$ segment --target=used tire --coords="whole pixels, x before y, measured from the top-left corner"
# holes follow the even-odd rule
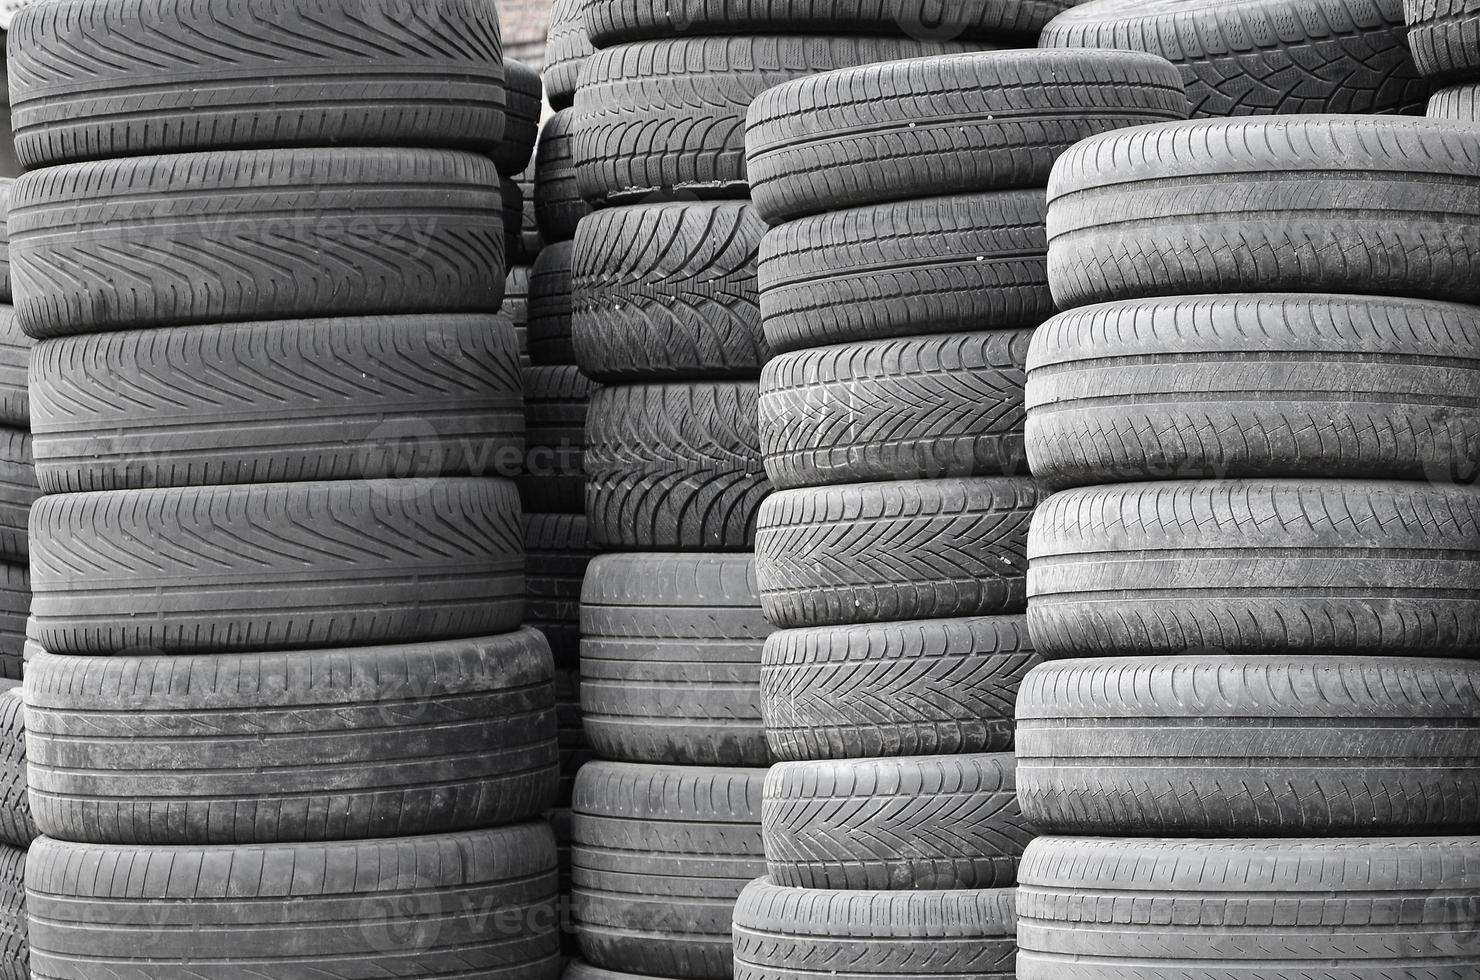
[[[1438,89],[1430,99],[1427,112],[1429,117],[1460,122],[1480,122],[1480,82]]]
[[[1480,38],[1480,9],[1473,0],[1405,0],[1407,30],[1407,40],[1418,68],[1428,76],[1455,80],[1480,77],[1480,50],[1476,47]]]
[[[573,339],[576,359],[587,376],[608,383],[757,377],[768,354],[762,333],[756,277],[756,256],[766,225],[745,202],[681,202],[604,209],[583,220],[576,236],[573,264]]]
[[[12,291],[9,252],[9,235],[7,230],[0,228],[0,304],[12,304]],[[6,216],[7,225],[10,207],[10,199],[14,184],[14,179],[0,179],[0,215]]]
[[[31,980],[37,975],[30,972],[28,940],[28,921],[24,880],[27,854],[24,849],[0,845],[0,978],[7,980]]]
[[[1480,346],[1480,307],[1383,297],[1285,294],[1233,294],[1129,301],[1082,308],[1055,317],[1037,332],[1029,355],[1027,453],[1033,476],[1053,488],[1156,479],[1220,479],[1250,477],[1348,477],[1473,483],[1480,475],[1480,366],[1472,356]]]
[[[1045,658],[1174,654],[1205,649],[1240,654],[1328,653],[1344,657],[1388,655],[1464,657],[1480,649],[1480,491],[1473,487],[1376,481],[1230,480],[1131,484],[1065,491],[1049,498],[1038,510],[1029,540],[1029,623],[1036,647]]]
[[[562,980],[650,980],[637,975],[602,969],[580,960],[572,960],[567,967],[563,976]]]
[[[1019,795],[1024,816],[1041,833],[1101,836],[1310,837],[1468,832],[1480,801],[1480,666],[1465,661],[1291,656],[1238,657],[1197,655],[1151,659],[1067,661],[1042,666],[1025,679],[1017,705]]]
[[[1020,868],[1017,980],[1282,980],[1315,976],[1461,980],[1480,968],[1471,900],[1480,877],[1480,839],[1463,836],[1311,840],[1159,840],[1040,838],[1029,846]]]
[[[899,622],[777,631],[765,641],[760,678],[766,734],[776,758],[787,761],[969,754],[1011,751],[1014,742],[1013,709],[1021,679],[1041,660],[1032,650],[1025,621],[1021,615]]]
[[[1018,859],[1033,836],[1019,812],[1015,791],[1012,753],[834,761],[784,762],[771,768],[765,782],[762,825],[768,872],[777,885],[810,889],[924,890],[1005,888],[1014,885]]]
[[[505,285],[505,290],[500,312],[503,316],[507,317],[513,326],[521,367],[526,368],[531,366],[528,351],[528,326],[530,281],[532,270],[529,266],[516,266],[510,268]]]
[[[498,16],[491,6],[471,0],[436,0],[416,6],[416,14],[367,0],[335,0],[270,8],[160,0],[65,0],[18,14],[9,33],[16,43],[11,94],[18,157],[27,169],[81,160],[145,154],[294,146],[398,146],[492,149],[504,138],[504,69]]]
[[[544,823],[404,839],[233,847],[153,847],[65,843],[42,837],[30,850],[26,873],[32,948],[32,976],[38,980],[134,975],[169,980],[237,975],[272,980],[292,980],[324,969],[327,960],[344,976],[392,975],[409,979],[463,975],[498,980],[556,980],[560,973],[554,840]],[[519,926],[490,928],[489,914]]]
[[[0,681],[0,843],[17,848],[27,848],[40,834],[33,819],[28,794],[26,726],[26,708],[22,688],[18,680]],[[6,933],[0,926],[0,937]],[[0,946],[0,958],[5,951]]]
[[[537,223],[544,242],[563,242],[575,239],[578,223],[593,210],[581,197],[576,185],[576,174],[572,143],[573,110],[566,109],[556,113],[543,126],[538,146],[535,168],[535,210]]]
[[[591,563],[581,600],[581,698],[586,734],[600,757],[615,760],[686,765],[767,766],[771,760],[761,716],[759,680],[762,644],[771,630],[761,611],[751,554],[631,554],[601,556]]]
[[[545,52],[545,64],[543,75],[546,96],[552,107],[559,111],[569,108],[574,102],[581,70],[595,52],[586,31],[583,9],[584,0],[554,0],[551,10]]]
[[[530,164],[536,147],[543,102],[542,85],[539,74],[522,62],[510,59],[504,62],[505,76],[505,125],[503,138],[490,154],[500,174],[507,178],[517,178]]]
[[[761,461],[757,419],[758,388],[756,382],[701,382],[601,387],[593,394],[586,432],[587,509],[593,541],[608,550],[751,550],[759,507],[771,490]]]
[[[28,372],[31,353],[34,343],[22,330],[11,306],[0,304],[0,425],[26,429],[30,427],[30,411],[28,387]]]
[[[842,980],[908,977],[914,980],[953,978],[960,980],[1010,980],[1014,977],[1015,937],[1015,892],[1011,889],[908,892],[804,890],[779,886],[764,877],[747,886],[736,905],[734,934],[736,950],[735,980],[806,980],[819,976]]]
[[[1480,128],[1406,117],[1302,116],[1163,124],[1155,129],[1097,136],[1078,144],[1059,159],[1049,186],[1049,275],[1055,299],[1065,309],[1097,302],[1179,294],[1282,291],[1411,296],[1480,304],[1480,282],[1472,273],[1480,257]]]
[[[758,267],[761,312],[766,340],[778,352],[845,343],[895,339],[913,335],[1003,329],[1033,329],[1055,313],[1047,272],[1046,201],[1042,190],[1022,190],[923,199],[872,206],[799,219],[772,230],[761,243]]]
[[[574,906],[580,947],[586,960],[605,969],[684,980],[726,980],[732,973],[731,919],[734,903],[747,883],[765,872],[758,815],[764,770],[642,766],[603,762],[586,765],[578,778],[574,806]]]
[[[868,65],[796,80],[766,91],[753,102],[747,116],[746,148],[749,183],[757,212],[773,225],[807,215],[899,200],[1019,188],[1042,188],[1056,158],[1073,144],[1099,132],[1187,118],[1187,102],[1179,73],[1161,57],[1113,51],[1045,51],[1032,49],[923,58]]]
[[[32,436],[23,430],[0,426],[0,561],[24,563],[29,555],[29,516],[32,505],[41,493],[32,459]]]
[[[148,651],[165,655],[409,642],[503,633],[518,628],[523,616],[523,534],[517,495],[512,482],[477,478],[441,478],[428,480],[343,481],[65,494],[41,497],[32,511],[33,613],[41,646],[55,654],[91,655]]]
[[[542,249],[531,270],[528,300],[528,341],[530,357],[534,364],[551,366],[574,364],[575,357],[572,341],[572,276],[573,244],[568,241],[558,241],[547,245]]]
[[[508,265],[518,264],[531,265],[537,257],[543,246],[535,213],[535,168],[532,161],[529,166],[519,174],[518,179],[524,205],[519,251],[508,257]]]
[[[1143,0],[1096,0],[1067,10],[1045,28],[1040,42],[1044,47],[1141,50],[1171,60],[1182,72],[1195,117],[1215,117],[1262,114],[1411,113],[1420,109],[1428,91],[1405,42],[1402,0],[1376,0],[1354,4],[1339,0],[1190,0],[1154,3]]]
[[[580,639],[581,592],[588,565],[597,552],[590,546],[586,520],[583,515],[563,513],[525,513],[526,584],[526,624],[540,631],[548,640],[557,666],[574,667],[580,660]]]
[[[778,492],[762,504],[756,541],[757,569],[763,607],[772,623],[787,628],[1020,613],[1026,604],[1026,546],[1029,521],[1039,495],[1030,478],[977,478],[887,482]]]
[[[778,489],[896,479],[1025,474],[1022,391],[1032,330],[930,336],[817,348],[781,355],[768,362],[762,375],[760,402],[761,444],[768,476]]]
[[[525,510],[579,514],[585,507],[585,429],[591,390],[590,382],[573,366],[527,368],[524,373],[527,427],[527,447],[525,473],[517,479]]]
[[[28,620],[31,603],[30,577],[27,565],[0,563],[0,679],[21,680],[28,639]]]
[[[38,477],[47,493],[181,486],[470,475],[512,475],[525,455],[523,391],[514,332],[507,318],[482,315],[413,315],[209,325],[67,337],[40,342],[33,355],[31,381]]]

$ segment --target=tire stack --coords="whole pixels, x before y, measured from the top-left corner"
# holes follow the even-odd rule
[[[27,617],[30,605],[28,526],[30,508],[39,493],[32,455],[27,371],[33,342],[22,331],[13,309],[8,240],[4,227],[0,225],[0,679],[19,680],[22,676]],[[7,214],[14,181],[0,179],[0,215]]]
[[[735,910],[736,976],[741,980],[838,976],[978,977],[1011,975],[1015,948],[1013,908],[1018,859],[1032,835],[1018,811],[1011,711],[1020,679],[1037,663],[1025,625],[1027,531],[1039,491],[1023,460],[1024,366],[1033,329],[1054,313],[1046,275],[1045,185],[1054,159],[1079,139],[1111,129],[1187,116],[1180,74],[1163,59],[1139,53],[1031,51],[955,55],[854,68],[787,83],[762,95],[750,109],[746,139],[755,207],[772,226],[762,243],[759,274],[765,334],[776,355],[764,368],[760,404],[765,467],[779,489],[762,507],[756,552],[763,608],[779,631],[768,639],[761,676],[768,739],[780,760],[766,780],[761,818],[769,878],[750,885]]]
[[[23,691],[18,681],[0,681],[0,977],[4,980],[30,980],[24,883],[26,851],[40,834],[32,818],[27,795],[27,772]]]
[[[553,801],[558,773],[552,661],[544,638],[524,628],[523,522],[514,481],[482,476],[484,460],[523,455],[523,409],[515,334],[498,310],[506,271],[502,195],[492,159],[505,127],[503,73],[497,14],[485,2],[434,0],[409,10],[354,0],[269,5],[140,0],[51,0],[18,14],[9,41],[18,154],[31,170],[14,185],[10,214],[16,319],[35,343],[30,376],[40,497],[31,513],[35,657],[26,665],[25,694],[30,803],[41,831],[25,862],[32,978],[99,976],[299,978],[327,970],[343,976],[555,978],[559,972],[555,840],[539,816]]]
[[[1171,978],[1468,977],[1480,972],[1480,837],[1474,836],[1480,758],[1480,491],[1474,486],[1480,451],[1480,168],[1480,127],[1396,116],[1290,116],[1163,125],[1090,138],[1059,159],[1049,188],[1050,282],[1065,312],[1039,329],[1029,360],[1027,448],[1034,474],[1056,492],[1035,515],[1029,547],[1029,627],[1044,664],[1024,681],[1018,705],[1019,792],[1025,816],[1043,833],[1023,858],[1019,904],[1019,980],[1167,980]]]
[[[1480,123],[1480,5],[1473,0],[1405,0],[1405,11],[1409,28],[1408,41],[1418,68],[1427,76],[1435,88],[1428,105],[1429,117],[1461,122]]]

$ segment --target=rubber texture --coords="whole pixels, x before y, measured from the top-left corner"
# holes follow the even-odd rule
[[[523,189],[517,180],[500,176],[499,183],[501,202],[501,219],[504,241],[504,251],[506,263],[522,250],[522,225],[524,209]]]
[[[581,70],[595,52],[586,31],[583,10],[583,0],[553,0],[545,49],[543,78],[546,97],[552,107],[558,110],[569,109],[574,102]]]
[[[29,514],[34,501],[41,495],[32,458],[32,436],[23,430],[0,426],[0,561],[24,563],[29,555]]]
[[[526,624],[540,631],[547,638],[556,663],[562,667],[575,667],[580,660],[580,596],[587,568],[596,551],[590,545],[585,517],[579,514],[543,513],[526,513],[524,517],[526,562]]]
[[[1033,332],[1024,330],[935,336],[834,346],[779,355],[766,365],[761,382],[760,409],[761,444],[768,476],[778,489],[874,481],[1028,473],[1023,443],[1025,365]]]
[[[580,192],[590,203],[627,203],[659,192],[701,196],[744,196],[747,190],[744,154],[744,118],[751,101],[768,88],[801,76],[861,64],[964,51],[985,45],[884,38],[746,36],[668,39],[613,46],[597,51],[586,65],[584,83],[575,99],[576,121],[575,148]]]
[[[209,976],[226,980],[289,980],[329,969],[339,976],[426,978],[462,975],[499,980],[556,980],[560,973],[554,842],[548,827],[541,823],[455,834],[387,840],[236,847],[150,847],[64,843],[43,837],[30,849],[26,873],[31,929],[31,970],[35,980],[76,980],[107,976],[148,976],[168,980]],[[520,927],[489,928],[488,909]]]
[[[1480,79],[1480,8],[1471,0],[1405,0],[1404,7],[1408,26],[1407,39],[1417,66],[1425,75],[1442,80]]]
[[[28,925],[24,881],[26,862],[26,850],[0,844],[0,977],[4,980],[31,980],[33,975],[29,970]]]
[[[573,366],[528,368],[524,373],[528,445],[525,474],[517,479],[525,510],[580,514],[585,507],[585,429],[591,392],[590,382]]]
[[[1427,115],[1432,118],[1468,123],[1480,123],[1480,83],[1469,83],[1436,90],[1431,97],[1427,109]]]
[[[1033,652],[1023,616],[1000,616],[899,622],[777,631],[767,638],[759,677],[767,739],[777,759],[787,761],[1010,752],[1014,743],[1013,706],[1022,678],[1042,660]]]
[[[9,251],[9,234],[7,229],[0,228],[0,303],[7,304],[13,303]],[[0,179],[0,214],[5,216],[7,226],[14,180],[9,178]]]
[[[734,903],[747,883],[765,872],[758,813],[765,770],[644,766],[603,762],[586,765],[578,778],[574,806],[574,907],[580,945],[585,960],[605,969],[679,980],[726,980],[732,973],[731,917]]]
[[[31,529],[36,638],[50,653],[75,655],[219,653],[408,642],[496,634],[516,629],[523,617],[523,534],[517,495],[510,481],[470,478],[426,480],[349,481],[127,491],[44,496],[33,507]]]
[[[648,980],[637,975],[602,969],[580,960],[571,960],[562,976],[562,980]]]
[[[736,980],[803,980],[820,975],[841,980],[868,980],[881,977],[950,978],[966,980],[1014,980],[1015,896],[1011,889],[910,892],[805,890],[779,886],[764,878],[747,886],[735,909]]]
[[[538,72],[522,62],[507,58],[504,62],[505,80],[505,124],[502,141],[491,151],[491,156],[500,174],[507,178],[516,178],[531,164],[537,143],[543,104],[542,83]]]
[[[765,339],[778,352],[821,346],[928,334],[1003,329],[1032,329],[1056,313],[1047,273],[1046,201],[1042,190],[1018,190],[924,199],[866,207],[799,219],[776,228],[762,241],[757,269]]]
[[[1406,117],[1321,116],[1199,121],[1100,135],[1076,145],[1059,159],[1049,186],[1049,275],[1055,300],[1065,309],[1098,302],[1177,294],[1291,291],[1413,296],[1470,303],[1480,302],[1480,284],[1471,273],[1480,257],[1480,128]]]
[[[0,681],[0,844],[25,849],[41,834],[33,819],[28,794],[26,711],[23,691],[18,681]],[[0,955],[4,952],[4,930],[0,928]],[[5,967],[0,964],[0,977]]]
[[[28,618],[32,601],[28,565],[0,563],[0,680],[21,680],[28,630]]]
[[[1045,47],[1136,50],[1168,58],[1182,71],[1194,117],[1220,117],[1273,114],[1406,113],[1420,112],[1428,89],[1407,49],[1401,0],[1373,0],[1355,4],[1337,0],[1157,0],[1096,0],[1067,11],[1046,27],[1039,42]]]
[[[1073,144],[1099,132],[1187,118],[1188,105],[1179,73],[1160,56],[1118,51],[1050,51],[1029,49],[896,61],[798,79],[765,92],[752,103],[747,116],[746,142],[749,183],[757,211],[773,225],[807,215],[899,200],[1017,188],[1042,188],[1056,158]]]
[[[772,762],[761,717],[759,677],[762,645],[771,630],[761,612],[751,554],[625,554],[601,556],[591,563],[581,599],[581,699],[586,735],[599,756],[610,760],[687,765],[766,767]]]
[[[26,169],[81,160],[149,154],[298,146],[408,146],[492,150],[505,134],[504,65],[497,12],[476,0],[438,0],[403,9],[366,0],[337,0],[284,10],[246,5],[215,6],[179,0],[63,0],[18,15],[12,24],[11,95],[17,154]]]
[[[771,768],[765,782],[762,825],[768,872],[775,884],[795,888],[895,890],[989,889],[1013,886],[1019,857],[1033,836],[1019,813],[1014,786],[1014,761],[1011,753],[835,761],[783,762]]]
[[[35,349],[31,379],[38,477],[47,493],[177,486],[470,475],[507,477],[517,473],[525,451],[523,396],[515,334],[507,318],[482,315],[425,315],[282,321],[117,332],[44,340]]]
[[[531,366],[528,351],[529,292],[532,269],[528,266],[513,266],[509,271],[505,285],[505,290],[500,311],[501,315],[508,319],[513,327],[520,365],[523,369]]]
[[[22,428],[30,428],[30,409],[28,387],[28,370],[33,342],[22,330],[11,306],[0,304],[0,425]]]
[[[758,388],[756,382],[697,382],[688,384],[657,384],[602,387],[593,392],[586,433],[587,507],[593,541],[607,550],[751,550],[759,507],[771,490],[763,469],[757,425]]]
[[[528,343],[531,360],[536,364],[549,366],[574,364],[575,356],[572,341],[572,267],[574,247],[568,240],[548,244],[542,249],[531,270],[528,303]]]
[[[537,223],[544,242],[561,242],[575,239],[578,223],[593,210],[581,197],[576,185],[575,161],[573,155],[573,110],[565,109],[554,114],[543,126],[538,147],[535,166],[535,210]]]
[[[1480,309],[1465,305],[1383,297],[1285,294],[1236,294],[1128,301],[1073,310],[1050,321],[1036,334],[1029,357],[1027,444],[1032,473],[1045,485],[1060,487],[1156,479],[1217,479],[1255,477],[1378,478],[1472,483],[1480,474],[1480,403],[1473,397],[1480,383],[1474,352],[1480,345]]]
[[[524,204],[519,251],[507,257],[509,266],[518,263],[528,265],[533,263],[543,247],[543,241],[539,232],[535,208],[535,166],[532,159],[530,165],[518,175],[518,180]]]
[[[1474,917],[1467,908],[1480,872],[1480,844],[1474,836],[1300,840],[1154,840],[1041,838],[1030,845],[1022,863],[1018,903],[1018,980],[1296,980],[1324,976],[1355,980],[1464,980],[1480,968],[1480,952],[1473,944]],[[1164,914],[1144,915],[1153,906]]]
[[[575,356],[584,373],[597,380],[612,383],[757,377],[768,354],[762,333],[756,272],[757,252],[766,227],[751,207],[743,202],[672,202],[605,209],[585,218],[577,234],[573,264],[573,336]]]
[[[1146,483],[1065,491],[1049,498],[1038,510],[1029,539],[1029,626],[1039,652],[1047,659],[1218,651],[1237,654],[1322,653],[1345,657],[1385,655],[1467,657],[1480,648],[1480,578],[1480,491],[1473,487],[1385,481],[1229,480]]]
[[[978,478],[904,481],[781,491],[762,504],[756,541],[757,569],[763,608],[774,625],[787,628],[1020,613],[1026,604],[1027,531],[1039,495],[1031,478]]]

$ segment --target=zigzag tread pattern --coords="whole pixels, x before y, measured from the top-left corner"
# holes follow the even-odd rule
[[[0,845],[0,977],[4,980],[31,980],[28,934],[28,922],[25,894],[25,872],[28,854],[23,848]]]
[[[28,796],[28,785],[25,704],[22,688],[17,681],[0,682],[0,842],[15,848],[27,848],[41,834],[33,819]]]
[[[585,28],[584,0],[554,0],[551,10],[545,52],[545,63],[543,78],[547,98],[555,109],[562,110],[570,107],[575,97],[580,73],[586,62],[595,53]]]

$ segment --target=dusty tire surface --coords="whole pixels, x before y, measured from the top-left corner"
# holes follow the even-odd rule
[[[527,448],[525,472],[517,480],[525,510],[581,514],[585,505],[585,429],[592,386],[575,366],[533,367],[524,371],[527,422],[526,437]]]
[[[0,681],[0,843],[17,848],[26,848],[41,834],[33,819],[28,796],[28,783],[25,702],[20,681]]]

